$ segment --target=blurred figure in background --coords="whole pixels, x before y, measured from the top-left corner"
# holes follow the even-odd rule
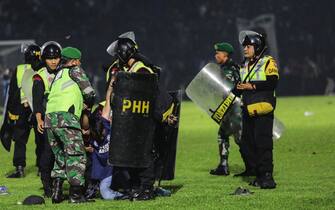
[[[7,111],[5,119],[7,119],[3,126],[10,125],[7,131],[11,133],[9,136],[8,140],[13,139],[15,143],[14,150],[13,164],[16,168],[15,172],[7,176],[7,178],[20,178],[24,177],[24,169],[26,165],[26,145],[28,141],[29,136],[31,127],[30,122],[31,110],[28,103],[28,100],[21,88],[23,82],[23,76],[25,71],[32,70],[37,71],[40,67],[40,56],[41,54],[39,46],[32,44],[27,47],[24,52],[25,63],[18,65],[12,75],[8,94]],[[9,143],[9,149],[10,147],[10,141]]]

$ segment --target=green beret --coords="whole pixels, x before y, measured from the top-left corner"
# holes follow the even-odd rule
[[[64,57],[66,59],[81,59],[81,51],[79,49],[72,47],[65,47],[67,48],[63,48],[61,52],[62,57]]]
[[[214,45],[214,49],[217,51],[223,51],[229,53],[227,54],[232,54],[234,50],[234,49],[231,44],[223,42],[221,43],[217,43]]]

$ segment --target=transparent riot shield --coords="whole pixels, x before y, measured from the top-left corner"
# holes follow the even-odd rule
[[[224,100],[228,98],[235,98],[233,103],[230,104],[230,106],[241,107],[242,103],[240,98],[235,97],[231,92],[234,86],[230,80],[225,77],[219,65],[212,63],[208,63],[210,64],[205,65],[201,70],[186,88],[186,93],[189,98],[200,108],[213,118],[213,113],[222,105]],[[279,139],[282,135],[285,128],[282,122],[281,122],[275,117],[274,121],[273,132],[273,139]],[[238,117],[234,115],[230,114],[225,116],[226,117]],[[231,107],[226,108],[231,110]],[[221,122],[215,121],[219,124]],[[222,119],[226,121],[226,118]]]

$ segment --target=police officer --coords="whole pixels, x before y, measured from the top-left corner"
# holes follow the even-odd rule
[[[255,167],[256,171],[256,178],[251,184],[255,186],[258,186],[263,189],[268,189],[275,188],[276,184],[273,178],[273,152],[272,154],[273,146],[272,135],[274,112],[276,104],[275,91],[279,77],[278,70],[275,60],[270,56],[267,55],[263,56],[266,46],[265,35],[260,34],[252,31],[245,31],[240,33],[240,39],[243,49],[245,61],[240,71],[241,80],[246,82],[237,85],[237,90],[242,91],[243,111],[243,118],[242,143],[241,148],[246,154],[245,158],[251,167]]]
[[[154,160],[154,156],[153,151],[150,155],[150,162],[149,166],[144,168],[142,167],[113,167],[117,171],[127,170],[130,176],[131,183],[130,184],[133,191],[131,200],[146,200],[155,199],[154,190],[153,186],[155,181]],[[115,51],[118,62],[120,66],[120,70],[133,73],[150,74],[155,74],[156,70],[149,65],[143,60],[144,56],[139,54],[138,47],[134,40],[127,38],[119,38],[115,47]],[[172,102],[172,98],[166,98],[164,94],[161,94],[164,91],[160,90],[160,93],[155,101],[156,103],[155,110],[153,116],[156,121],[161,123],[166,122],[172,124],[174,124],[177,120],[175,116],[172,113],[174,105]],[[153,149],[153,145],[151,145],[151,152]]]
[[[64,180],[67,179],[70,185],[69,194],[69,202],[74,203],[79,203],[87,201],[83,194],[84,186],[85,183],[84,178],[86,159],[84,144],[80,124],[80,118],[84,107],[92,107],[95,97],[95,93],[84,71],[77,64],[81,57],[81,52],[75,48],[64,48],[62,51],[62,56],[64,60],[64,65],[58,71],[51,85],[46,110],[44,126],[47,132],[49,142],[52,150],[55,156],[55,163],[51,174],[54,179],[52,199],[52,203],[59,203],[63,201],[62,185]]]
[[[25,71],[30,69],[37,70],[40,68],[40,54],[41,52],[39,46],[33,44],[28,46],[25,50],[24,55],[25,59],[25,63],[18,65],[12,76],[10,84],[9,95],[7,107],[8,109],[7,111],[9,122],[12,126],[12,136],[15,142],[14,155],[13,160],[13,164],[16,168],[15,172],[7,176],[7,178],[20,178],[24,177],[24,168],[26,165],[26,146],[29,136],[31,126],[30,128],[29,118],[31,114],[31,110],[29,107],[28,101],[24,93],[21,89],[23,76]]]
[[[235,105],[229,112],[229,117],[227,116],[222,122],[219,129],[218,136],[219,152],[220,158],[220,162],[216,169],[211,170],[209,174],[216,175],[229,175],[228,159],[229,151],[229,136],[234,135],[235,141],[238,145],[240,141],[241,121],[241,115],[239,110],[235,110]],[[215,57],[217,64],[219,64],[224,75],[228,79],[235,85],[240,81],[239,74],[239,67],[235,64],[231,58],[231,56],[234,50],[231,44],[223,42],[222,43],[218,43],[213,46],[216,52]],[[232,126],[233,124],[237,126],[237,129]]]
[[[54,165],[54,156],[51,150],[47,137],[46,133],[44,131],[44,122],[45,112],[47,97],[49,93],[51,83],[53,80],[57,71],[57,68],[60,63],[61,55],[61,45],[54,41],[50,41],[45,43],[42,47],[42,60],[44,67],[38,70],[38,72],[34,75],[33,80],[33,108],[36,120],[35,132],[37,138],[41,145],[41,154],[42,158],[40,158],[38,163],[41,175],[41,181],[43,185],[44,193],[44,197],[51,197],[52,193],[52,188],[51,171]]]

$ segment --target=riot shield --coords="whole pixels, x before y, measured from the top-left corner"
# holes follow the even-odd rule
[[[157,84],[157,74],[143,74],[135,73],[119,72],[116,77],[112,102],[112,111],[113,109],[112,124],[110,151],[110,163],[115,166],[141,168],[149,166],[153,159],[153,142],[156,123],[153,118],[153,112],[154,104],[158,89]]]
[[[198,106],[215,120],[219,125],[222,119],[218,121],[214,115],[218,110],[224,108],[226,113],[231,106],[224,106],[226,105],[225,101],[230,100],[232,106],[241,106],[241,100],[235,97],[231,92],[234,86],[234,85],[230,80],[226,78],[223,72],[218,65],[213,63],[209,63],[201,70],[191,82],[186,89],[186,93],[189,98]]]
[[[35,76],[35,71],[34,73],[33,69],[29,68],[30,69],[26,69],[23,75],[22,82],[22,87],[21,85],[22,91],[23,91],[25,96],[32,111],[33,111],[32,96],[33,78],[34,74]]]
[[[161,124],[157,125],[155,135],[155,148],[157,155],[155,162],[155,168],[156,180],[174,180],[175,170],[176,154],[178,138],[179,123],[176,124],[177,125],[171,126],[165,124]],[[177,91],[170,91],[168,92],[172,98],[175,105],[174,107],[173,114],[178,118],[178,122],[180,119],[180,111],[182,98],[182,94],[181,89]]]
[[[218,64],[210,63],[201,69],[201,70],[186,88],[186,93],[189,98],[199,107],[209,115],[215,121],[219,124],[220,123],[214,116],[218,111],[227,113],[232,106],[237,106],[233,108],[240,108],[242,104],[241,100],[233,95],[231,92],[234,86],[232,82],[228,79],[226,79]],[[273,139],[279,139],[282,135],[285,128],[283,124],[280,120],[275,117],[274,121],[273,130]],[[228,115],[223,117],[223,121],[226,117],[234,117],[234,115]],[[232,102],[226,107],[227,102]],[[234,101],[229,101],[234,99]]]
[[[3,111],[3,117],[0,132],[0,139],[3,146],[9,153],[10,151],[12,139],[12,127],[9,122],[8,117],[7,107],[8,103],[9,92],[9,88],[8,87],[6,94],[5,105]]]

